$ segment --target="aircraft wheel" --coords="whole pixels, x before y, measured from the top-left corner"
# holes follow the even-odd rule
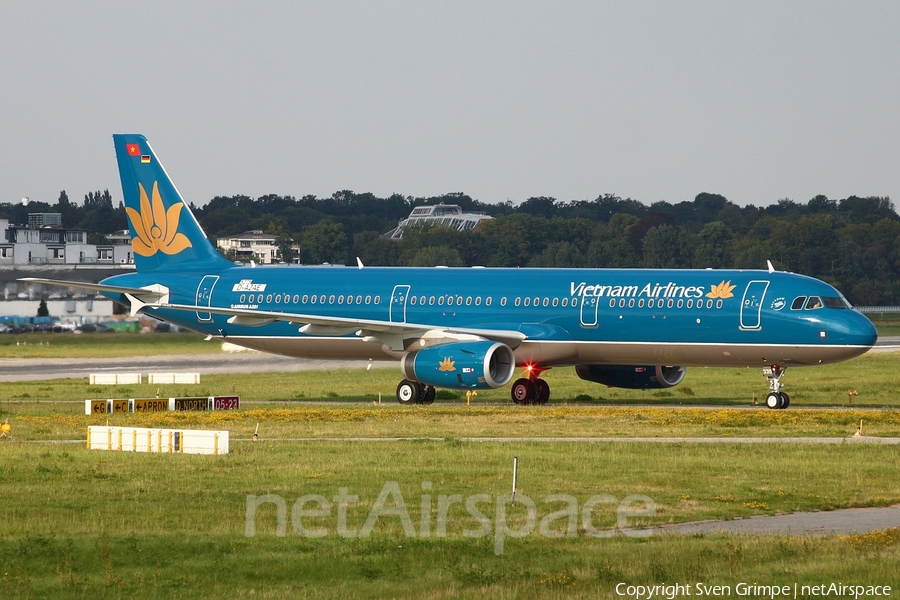
[[[429,385],[425,385],[421,394],[419,402],[422,404],[429,405],[433,403],[435,399],[436,393],[436,387]]]
[[[398,386],[396,393],[399,403],[405,405],[417,403],[422,394],[421,385],[417,382],[403,379]]]
[[[766,400],[766,406],[771,409],[778,409],[782,403],[781,394],[772,392],[767,395]]]
[[[781,402],[779,408],[782,409],[787,409],[790,404],[790,398],[787,393],[781,392],[780,394],[781,398]]]
[[[544,405],[549,401],[550,395],[550,387],[548,383],[541,379],[534,379],[532,382],[535,388],[535,404]]]
[[[526,405],[531,403],[535,397],[535,385],[528,379],[522,378],[515,381],[512,387],[511,392],[512,399],[515,404],[522,405]]]

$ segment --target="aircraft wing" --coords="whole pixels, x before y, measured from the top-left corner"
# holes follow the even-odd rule
[[[229,316],[228,322],[236,325],[247,326],[260,326],[278,321],[301,325],[300,332],[311,335],[344,335],[355,333],[360,336],[374,338],[396,351],[405,350],[405,340],[412,338],[420,338],[426,335],[444,334],[448,336],[470,336],[502,342],[513,348],[518,347],[527,337],[523,332],[512,330],[502,330],[460,327],[447,327],[428,324],[406,323],[366,319],[357,319],[295,313],[226,308],[160,303],[148,304],[145,309],[168,309],[181,311],[220,314]]]

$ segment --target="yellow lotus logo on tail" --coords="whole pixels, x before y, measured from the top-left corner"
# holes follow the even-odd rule
[[[455,371],[455,362],[448,357],[439,362],[439,371],[444,372],[450,372]]]
[[[730,281],[722,281],[720,284],[711,286],[711,291],[706,294],[706,297],[713,299],[724,299],[731,298],[735,295],[732,293],[736,286],[732,285]]]
[[[173,255],[193,246],[185,235],[177,231],[179,223],[182,206],[180,202],[173,205],[167,211],[158,190],[158,183],[154,182],[152,190],[152,203],[142,185],[139,182],[140,200],[140,213],[129,206],[125,209],[132,226],[137,236],[132,242],[133,249],[136,254],[146,257],[150,257],[159,252],[169,255]]]

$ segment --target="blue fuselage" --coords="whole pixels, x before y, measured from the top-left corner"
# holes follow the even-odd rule
[[[716,365],[817,364],[846,359],[866,351],[876,340],[875,328],[865,316],[850,308],[839,292],[822,281],[791,273],[750,270],[680,270],[316,267],[233,267],[216,272],[155,272],[121,275],[105,280],[104,284],[135,287],[157,284],[170,289],[169,303],[216,308],[309,315],[427,325],[436,328],[520,331],[527,338],[515,349],[516,363],[546,366],[581,364],[641,364]],[[323,358],[400,358],[398,353],[352,332],[300,333],[302,320],[249,325],[236,323],[224,314],[159,309],[152,313],[168,321],[249,347],[296,356]]]

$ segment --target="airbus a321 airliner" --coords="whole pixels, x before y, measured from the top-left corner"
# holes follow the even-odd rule
[[[519,368],[523,375],[511,384],[511,399],[518,404],[546,404],[551,390],[539,374],[553,367],[574,366],[579,378],[621,388],[667,388],[681,383],[689,366],[761,366],[771,388],[765,402],[769,408],[787,408],[790,397],[780,389],[785,367],[832,363],[858,356],[872,347],[878,337],[871,321],[854,309],[834,287],[811,277],[769,270],[686,270],[364,267],[235,265],[221,256],[211,244],[143,135],[113,135],[137,271],[106,278],[99,285],[31,278],[26,281],[96,290],[130,309],[252,349],[298,357],[346,359],[399,360],[403,378],[396,389],[399,403],[432,403],[436,387],[461,389],[498,388],[509,384]]]

